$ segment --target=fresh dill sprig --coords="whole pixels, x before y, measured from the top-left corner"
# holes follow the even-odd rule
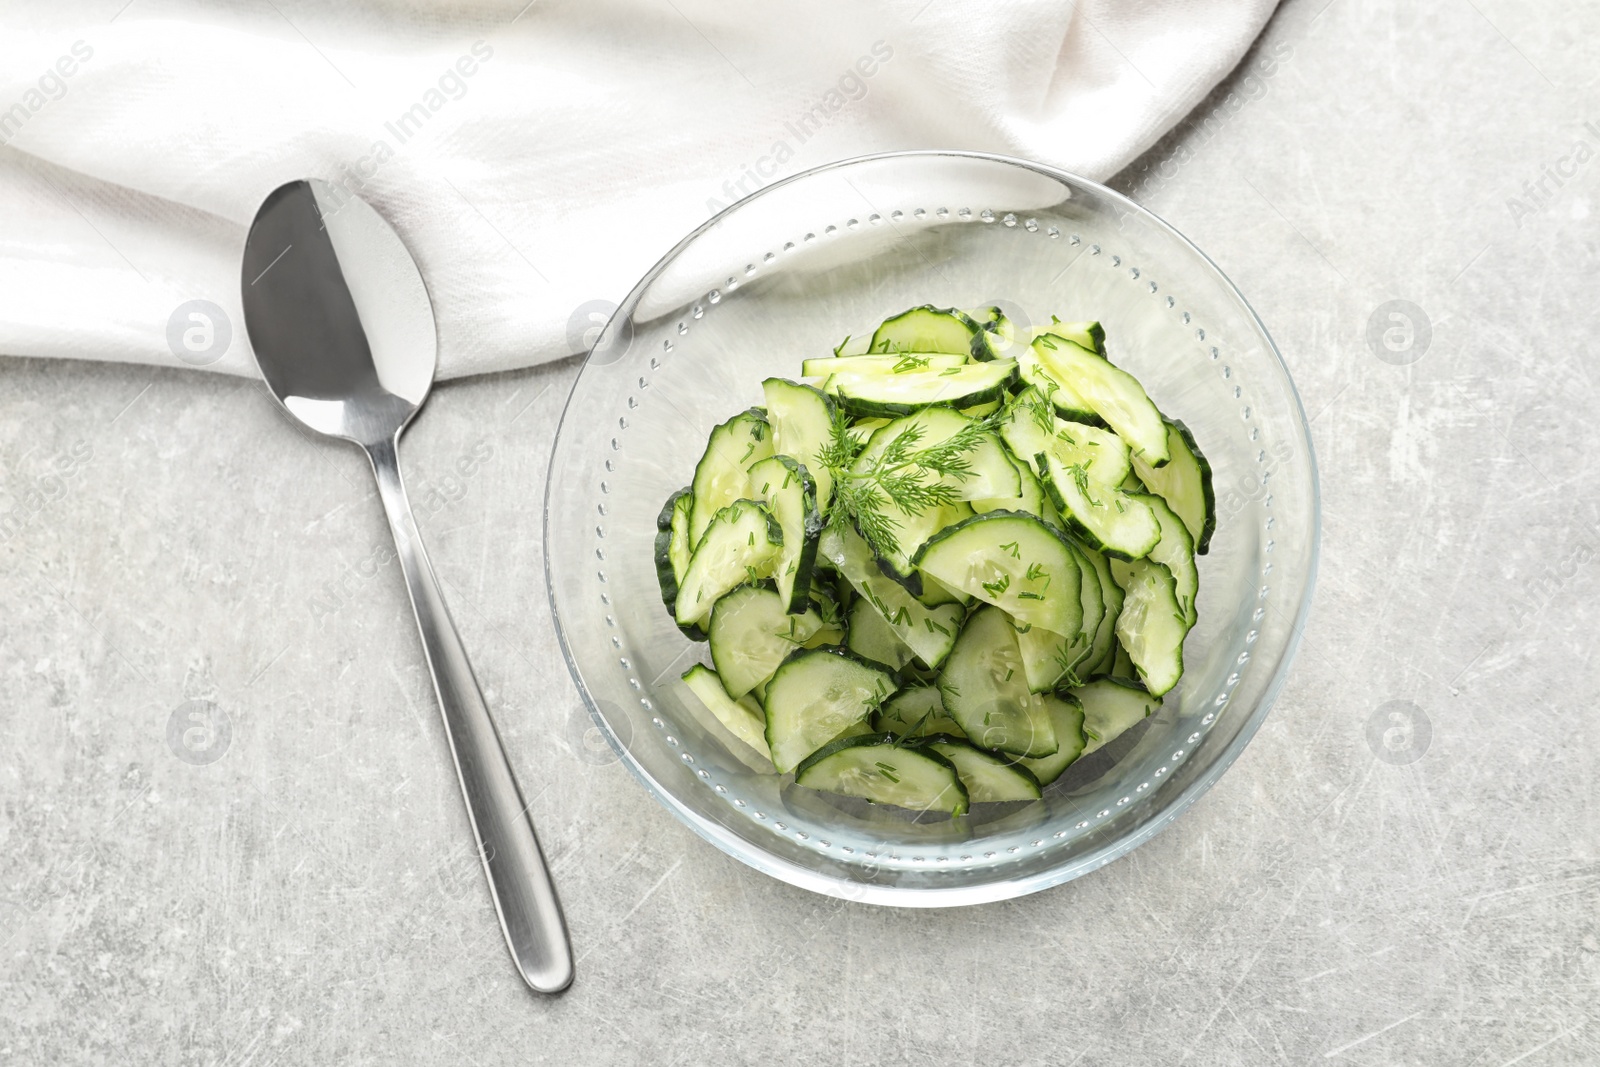
[[[892,366],[892,372],[898,374],[916,370],[925,369],[930,365],[931,359],[928,355],[905,354]]]
[[[999,598],[1009,589],[1011,578],[1010,574],[1002,573],[994,581],[982,583],[981,587],[993,597]]]
[[[858,443],[850,431],[849,417],[842,411],[836,408],[832,412],[829,439],[818,454],[818,461],[830,470],[836,477],[849,470],[864,444]]]
[[[836,412],[828,443],[818,456],[833,476],[836,488],[830,523],[853,521],[861,535],[879,556],[889,558],[899,554],[898,533],[900,526],[890,509],[909,517],[956,503],[959,497],[956,484],[973,476],[972,454],[994,428],[994,417],[971,421],[947,439],[920,448],[927,434],[923,426],[914,422],[896,435],[859,470],[857,461],[865,445],[857,444],[843,415]]]
[[[916,719],[914,723],[904,727],[896,736],[892,747],[901,748],[909,741],[922,736],[921,731],[934,713],[931,708]],[[898,720],[903,724],[905,719],[901,718]]]
[[[1053,381],[1048,384],[1048,392],[1042,390],[1037,386],[1033,386],[1019,394],[1013,404],[1020,408],[1025,408],[1037,427],[1046,434],[1053,436],[1056,432],[1056,419],[1052,397],[1058,386]]]
[[[1075,464],[1068,468],[1079,492],[1091,507],[1103,508],[1106,506],[1104,502],[1095,500],[1090,491],[1090,482],[1086,466],[1082,464]]]
[[[1061,668],[1061,674],[1056,687],[1076,688],[1085,684],[1076,671],[1092,652],[1092,646],[1085,647],[1077,657],[1069,657],[1069,645],[1064,643],[1055,647],[1054,654],[1055,663]],[[1087,636],[1080,632],[1079,639]]]

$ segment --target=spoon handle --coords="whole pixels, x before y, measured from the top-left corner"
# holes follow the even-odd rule
[[[539,993],[555,993],[567,988],[573,977],[573,959],[563,914],[529,816],[491,716],[441,592],[412,514],[398,466],[396,437],[366,446],[396,546],[439,702],[468,815],[476,835],[487,879],[510,954],[527,985]]]

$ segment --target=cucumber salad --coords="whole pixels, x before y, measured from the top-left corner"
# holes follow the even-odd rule
[[[708,644],[710,665],[695,664],[681,678],[693,697],[765,767],[804,786],[908,809],[962,815],[972,803],[1034,800],[1080,756],[1102,747],[1151,714],[1183,674],[1183,640],[1196,621],[1197,555],[1205,553],[1216,521],[1210,468],[1184,424],[1161,414],[1137,379],[1108,360],[1100,323],[1057,321],[1024,337],[998,307],[971,311],[920,306],[888,319],[866,339],[847,339],[830,356],[803,359],[798,380],[771,377],[760,384],[765,401],[715,427],[688,486],[672,494],[660,513],[654,556],[665,606],[686,636]]]

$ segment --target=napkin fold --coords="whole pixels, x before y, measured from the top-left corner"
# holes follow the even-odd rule
[[[10,14],[0,41],[0,354],[111,360],[256,374],[240,310],[240,256],[249,221],[267,192],[291,178],[318,176],[366,198],[395,225],[418,262],[435,304],[443,378],[508,369],[582,352],[612,307],[670,246],[720,208],[778,179],[835,159],[902,148],[961,148],[1033,158],[1099,180],[1116,173],[1194,107],[1239,61],[1271,13],[1276,0],[1114,0],[979,2],[896,0],[713,3],[708,0],[475,0],[444,6],[379,0],[326,6],[288,0],[221,6],[189,0],[134,0],[108,20],[104,6],[62,2]]]

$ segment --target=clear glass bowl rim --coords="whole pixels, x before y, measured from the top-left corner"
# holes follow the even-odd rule
[[[1314,447],[1300,394],[1276,343],[1249,301],[1218,265],[1188,237],[1160,216],[1104,184],[1046,164],[995,153],[936,149],[918,149],[860,155],[816,166],[767,185],[716,213],[674,245],[634,286],[590,348],[591,353],[605,341],[612,324],[628,317],[645,291],[682,252],[722,220],[776,190],[824,173],[886,160],[955,158],[986,161],[1027,169],[1070,186],[1083,187],[1157,226],[1190,250],[1240,306],[1283,375],[1306,449],[1310,498],[1310,544],[1302,600],[1290,628],[1290,636],[1273,673],[1236,735],[1209,765],[1181,790],[1161,799],[1158,811],[1132,831],[1056,866],[1020,878],[1001,876],[992,881],[946,889],[873,884],[841,878],[792,863],[727,832],[689,807],[641,766],[605,719],[583,681],[562,624],[550,562],[551,492],[562,432],[588,363],[581,368],[564,403],[546,476],[543,541],[546,588],[554,628],[565,663],[594,723],[622,762],[648,793],[702,838],[748,866],[797,887],[865,903],[899,907],[932,908],[992,903],[1028,895],[1065,883],[1105,866],[1155,837],[1192,806],[1230,768],[1256,734],[1281,691],[1300,645],[1313,599],[1320,561],[1321,521],[1320,481]]]

